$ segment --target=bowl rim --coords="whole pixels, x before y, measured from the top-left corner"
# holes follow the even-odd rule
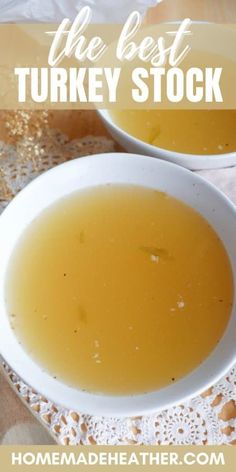
[[[120,417],[133,416],[140,414],[150,414],[187,400],[207,389],[229,370],[236,360],[236,346],[229,347],[230,343],[234,338],[233,333],[236,326],[236,305],[234,296],[234,304],[228,326],[219,343],[203,363],[180,380],[175,383],[156,391],[144,394],[123,396],[101,395],[85,392],[72,388],[56,379],[42,369],[19,344],[11,328],[5,305],[1,307],[0,317],[3,323],[3,328],[0,332],[0,347],[3,358],[22,379],[36,390],[57,404],[89,414]],[[57,166],[42,174],[25,187],[12,201],[0,216],[0,258],[3,257],[4,251],[2,244],[4,240],[2,233],[7,231],[7,223],[16,217],[16,213],[32,197],[35,190],[44,193],[45,185],[64,177],[65,172],[75,175],[78,170],[88,172],[102,162],[106,167],[123,166],[125,175],[125,166],[130,167],[138,165],[142,168],[148,167],[149,171],[161,169],[169,174],[173,172],[176,178],[182,174],[183,179],[193,181],[209,192],[213,193],[217,200],[222,203],[235,222],[236,228],[236,208],[229,198],[213,185],[198,175],[193,173],[186,169],[169,162],[163,161],[150,157],[124,153],[107,153],[74,159]],[[5,287],[5,274],[0,264],[0,305],[2,303]],[[67,193],[62,192],[61,197],[72,193],[72,191]],[[34,214],[35,218],[45,207]],[[4,331],[7,325],[9,331]],[[86,185],[91,188],[94,185]],[[215,366],[215,360],[219,361]],[[56,202],[60,197],[53,200]],[[18,241],[17,237],[14,244]]]
[[[189,169],[196,170],[200,170],[200,168],[195,169],[196,159],[198,159],[198,164],[204,160],[211,159],[209,164],[220,163],[223,159],[225,165],[222,167],[229,167],[233,164],[226,162],[235,157],[235,164],[236,162],[236,150],[227,153],[213,154],[190,154],[182,152],[169,150],[169,149],[158,147],[141,140],[133,135],[129,133],[118,125],[112,118],[110,114],[112,110],[106,109],[98,109],[97,107],[96,111],[107,124],[112,127],[115,132],[122,135],[127,139],[129,139],[141,146],[144,149],[145,147],[152,157],[160,153],[167,159],[171,157],[179,160],[179,165],[183,165],[181,161],[188,159],[190,165]],[[208,169],[212,169],[209,166]],[[177,163],[177,161],[174,162]],[[193,165],[193,167],[190,166]]]

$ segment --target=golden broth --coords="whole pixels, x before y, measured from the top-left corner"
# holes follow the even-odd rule
[[[70,385],[79,387],[88,391],[115,394],[143,393],[157,389],[177,380],[199,365],[214,348],[224,332],[230,315],[233,296],[233,286],[231,268],[225,249],[216,234],[203,217],[181,202],[161,192],[137,186],[106,185],[77,192],[59,201],[43,212],[25,231],[14,251],[8,272],[6,291],[8,308],[12,326],[19,340],[32,357],[54,376]]]
[[[133,110],[113,110],[110,114],[116,124],[130,134],[141,140],[157,147],[177,152],[191,154],[210,155],[227,153],[236,151],[236,110]]]
[[[236,110],[202,109],[195,110],[190,108],[190,103],[186,101],[186,109],[169,109],[158,110],[158,102],[155,109],[145,110],[123,110],[115,109],[110,112],[112,118],[116,124],[130,134],[137,138],[154,146],[172,151],[183,153],[204,155],[228,153],[236,151]],[[221,80],[222,89],[226,92],[228,83],[235,83],[236,62],[223,55],[212,53],[205,51],[192,49],[180,66],[185,73],[192,67],[198,67],[203,70],[207,67],[222,67],[223,70]],[[150,87],[150,80],[147,81]],[[229,101],[228,95],[226,100]]]

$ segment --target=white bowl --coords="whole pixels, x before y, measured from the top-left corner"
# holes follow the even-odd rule
[[[100,155],[73,160],[56,167],[37,178],[15,197],[0,217],[0,346],[2,355],[16,373],[37,390],[56,403],[91,414],[117,416],[130,416],[154,412],[187,399],[209,387],[232,366],[236,358],[235,334],[236,330],[236,308],[234,303],[229,323],[221,341],[207,359],[197,368],[188,375],[174,384],[148,394],[128,396],[110,396],[87,393],[71,387],[53,378],[36,363],[19,343],[9,323],[5,300],[5,286],[8,264],[14,248],[22,233],[32,220],[43,210],[58,199],[79,189],[107,183],[121,184],[134,184],[161,190],[185,202],[204,216],[216,231],[223,242],[228,253],[236,281],[236,256],[235,245],[236,223],[236,210],[232,203],[217,189],[198,176],[178,166],[159,160],[142,156],[118,153]]]
[[[171,162],[192,170],[214,169],[228,167],[236,165],[236,152],[222,154],[206,155],[201,155],[187,154],[176,152],[151,145],[131,135],[117,125],[112,118],[108,110],[97,110],[97,111],[110,134],[126,151],[154,157]]]

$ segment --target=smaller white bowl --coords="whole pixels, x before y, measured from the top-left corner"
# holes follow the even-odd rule
[[[236,151],[231,153],[208,155],[201,155],[187,154],[176,152],[151,145],[131,135],[117,125],[112,118],[108,110],[97,110],[104,124],[111,135],[125,150],[131,153],[136,153],[149,156],[154,157],[174,163],[191,170],[196,170],[213,169],[229,167],[235,165],[236,165]]]
[[[35,389],[54,402],[88,414],[118,416],[132,416],[151,413],[181,402],[206,389],[227,372],[236,360],[236,345],[235,341],[236,323],[236,305],[234,300],[231,316],[226,331],[214,350],[199,367],[177,382],[159,390],[142,395],[122,396],[97,395],[72,388],[49,375],[41,366],[34,361],[17,339],[10,325],[5,298],[5,288],[7,271],[12,253],[20,237],[29,224],[46,208],[61,198],[77,190],[107,184],[134,184],[166,192],[184,202],[201,213],[218,234],[224,244],[230,259],[235,283],[236,279],[236,256],[235,245],[236,223],[236,209],[229,199],[212,185],[197,175],[179,166],[156,159],[123,153],[99,155],[72,160],[56,167],[37,178],[15,197],[0,217],[0,347],[2,355],[16,373]],[[153,370],[153,376],[157,375]]]

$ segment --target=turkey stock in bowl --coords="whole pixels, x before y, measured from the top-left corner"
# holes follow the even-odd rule
[[[236,357],[235,335],[236,327],[236,309],[234,301],[230,319],[226,331],[214,350],[199,367],[180,380],[162,389],[145,394],[121,396],[98,395],[72,388],[56,379],[42,369],[30,356],[19,343],[10,325],[5,298],[5,287],[7,270],[14,248],[26,227],[47,207],[61,198],[77,190],[105,184],[125,184],[140,185],[165,192],[187,204],[201,214],[215,230],[225,246],[233,269],[234,285],[236,278],[236,256],[235,245],[236,223],[236,211],[234,205],[218,190],[200,177],[174,164],[144,156],[118,153],[99,155],[77,159],[58,166],[38,177],[17,195],[1,215],[0,220],[0,313],[1,324],[0,337],[1,354],[14,371],[26,382],[55,403],[91,414],[111,416],[131,416],[150,413],[183,401],[203,391],[225,374],[235,361]]]
[[[188,154],[173,151],[155,146],[141,140],[127,132],[117,124],[116,124],[108,110],[97,110],[105,126],[111,135],[124,149],[130,153],[135,153],[150,156],[174,163],[191,170],[198,170],[224,168],[236,165],[236,152],[206,155]]]
[[[105,126],[112,136],[124,149],[130,153],[135,153],[150,156],[171,162],[192,170],[198,170],[224,168],[236,165],[236,151],[227,153],[202,155],[204,154],[194,154],[178,152],[155,146],[141,140],[127,132],[115,122],[108,109],[99,109],[97,106],[97,111]],[[191,26],[193,33],[191,40],[191,47],[193,51],[203,51],[204,53],[217,54],[235,63],[235,29],[228,25],[226,26],[213,23],[207,23],[200,21],[193,21]],[[181,22],[178,21],[168,23],[177,25]],[[208,27],[201,28],[204,25]]]

